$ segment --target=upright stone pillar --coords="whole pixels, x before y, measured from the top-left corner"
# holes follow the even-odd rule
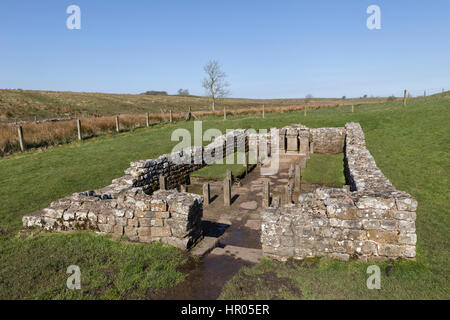
[[[279,143],[278,148],[279,146],[279,152],[280,154],[284,154],[286,151],[286,129],[281,129],[279,132]]]
[[[263,208],[266,208],[270,206],[270,183],[268,179],[266,179],[265,181],[264,179],[263,192]]]
[[[243,158],[243,164],[245,168],[245,175],[249,174],[248,173],[248,162],[247,155],[244,151]]]
[[[226,177],[230,182],[230,184],[233,180],[232,172],[231,170],[227,170],[226,173]]]
[[[210,203],[210,187],[209,183],[205,183],[204,185],[203,183],[203,196],[204,200],[203,204],[205,205],[209,205]]]
[[[301,168],[300,164],[296,164],[295,167],[295,177],[294,182],[295,190],[297,191],[301,191]]]
[[[228,178],[224,179],[224,187],[223,185],[224,193],[224,206],[229,207],[231,206],[231,182]]]
[[[307,155],[310,151],[309,146],[309,138],[310,132],[309,134],[309,129],[301,129],[299,133],[299,142],[300,144],[299,149],[299,153]]]
[[[297,128],[289,128],[287,131],[286,137],[287,143],[287,152],[294,153],[298,153],[299,149],[299,145],[298,130]]]
[[[285,188],[285,194],[286,200],[286,204],[291,204],[292,202],[292,187],[290,185],[286,185]]]
[[[167,180],[166,176],[162,175],[160,175],[159,178],[160,190],[167,190]]]

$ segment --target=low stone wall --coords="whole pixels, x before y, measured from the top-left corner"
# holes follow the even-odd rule
[[[159,241],[181,248],[186,249],[195,244],[202,234],[201,222],[203,211],[203,197],[187,193],[180,193],[175,190],[167,191],[157,191],[150,197],[140,189],[130,189],[115,199],[110,198],[94,191],[89,192],[77,193],[54,202],[47,208],[23,217],[23,223],[25,227],[39,226],[49,231],[61,232],[75,230],[87,230],[105,234],[111,234],[119,236],[126,236],[129,240],[147,243]]]
[[[113,180],[112,184],[98,190],[77,193],[51,203],[49,207],[42,210],[23,217],[23,227],[40,227],[50,231],[88,230],[102,233],[128,237],[130,240],[147,243],[157,241],[165,242],[181,248],[188,248],[196,242],[201,236],[201,223],[203,198],[194,194],[180,193],[175,190],[179,186],[186,183],[190,173],[215,161],[233,153],[240,148],[244,150],[248,149],[247,136],[245,130],[235,130],[214,139],[212,143],[205,147],[195,147],[169,154],[163,155],[156,159],[145,160],[131,163],[129,168],[125,170],[126,176]],[[160,187],[159,180],[160,176],[165,176],[166,182],[166,189],[175,189],[169,191],[161,190],[156,192]]]
[[[324,154],[333,154],[342,153],[344,150],[346,134],[345,128],[318,128],[316,129],[310,129],[311,143],[311,148],[313,153]]]
[[[345,150],[347,175],[354,193],[347,188],[319,188],[315,192],[300,195],[298,203],[268,208],[262,212],[262,228],[261,239],[264,255],[277,259],[284,260],[290,257],[301,259],[308,257],[329,256],[347,261],[352,257],[364,261],[372,261],[401,258],[411,259],[416,257],[415,247],[417,239],[415,228],[417,201],[407,193],[397,190],[377,167],[375,161],[365,146],[364,134],[359,124],[350,123],[345,126],[346,141]]]
[[[165,176],[167,180],[166,188],[170,189],[176,188],[181,184],[186,184],[189,178],[189,174],[201,168],[214,162],[215,157],[222,158],[234,153],[240,146],[248,150],[248,142],[245,130],[234,130],[224,135],[216,138],[212,143],[205,147],[193,147],[181,151],[163,155],[156,159],[149,159],[131,163],[129,167],[125,172],[132,187],[142,187],[146,193],[150,193],[160,188],[159,179],[160,176]]]

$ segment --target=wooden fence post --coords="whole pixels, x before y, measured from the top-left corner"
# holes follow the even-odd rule
[[[203,196],[204,200],[203,204],[205,205],[209,205],[210,203],[210,184],[208,183],[204,183],[203,186]]]
[[[116,115],[116,120],[115,118],[116,126],[116,131],[119,132],[120,132],[119,116],[120,115]]]
[[[352,104],[352,113],[354,113],[354,104]]]
[[[146,116],[146,126],[149,127],[150,125],[150,121],[149,114],[147,111]]]
[[[224,105],[224,120],[226,120],[227,119],[226,108]]]
[[[307,104],[305,104],[304,109],[304,115],[306,118],[307,114]]]
[[[262,110],[262,118],[265,118],[265,107],[263,103]]]
[[[22,152],[25,151],[25,145],[24,141],[23,132],[22,126],[19,126],[18,129],[18,135],[20,147]]]
[[[442,97],[444,97],[444,93],[445,91],[443,87],[442,92]]]
[[[171,124],[173,122],[172,111],[171,109],[169,112],[169,120]]]
[[[404,92],[404,96],[403,105],[406,106],[407,102],[407,91],[405,88]]]
[[[426,97],[426,90],[424,90],[424,97]]]
[[[78,117],[77,121],[77,125],[78,139],[80,142],[82,139],[82,132],[81,121]]]

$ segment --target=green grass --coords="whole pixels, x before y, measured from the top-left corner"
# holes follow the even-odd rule
[[[245,166],[242,164],[238,164],[238,153],[234,153],[233,158],[233,164],[226,164],[226,158],[220,161],[220,160],[213,164],[205,167],[192,173],[191,176],[201,178],[210,179],[214,180],[225,179],[227,170],[231,170],[233,177],[241,176],[245,171]]]
[[[173,247],[159,244],[143,245],[109,240],[104,236],[97,236],[87,233],[80,233],[60,235],[54,234],[48,234],[26,239],[18,239],[0,240],[0,254],[2,258],[0,262],[0,299],[139,299],[146,295],[149,288],[155,291],[182,282],[186,275],[178,271],[179,267],[188,260],[181,252]],[[81,290],[67,290],[66,282],[70,274],[65,273],[70,265],[76,265],[80,267],[81,277]]]
[[[302,181],[313,184],[320,184],[325,186],[336,187],[341,187],[345,185],[344,164],[344,154],[343,153],[334,155],[318,154],[311,154],[311,158],[307,162],[307,167],[303,169],[302,176]]]
[[[321,260],[313,267],[298,266],[266,260],[253,268],[246,268],[225,288],[222,298],[239,297],[239,289],[234,284],[247,274],[268,272],[293,279],[301,290],[303,298],[450,298],[448,279],[449,269],[449,211],[448,192],[449,188],[450,102],[448,98],[429,97],[409,100],[406,109],[398,102],[357,106],[353,114],[350,107],[328,108],[310,111],[305,118],[302,112],[279,114],[267,114],[265,119],[256,116],[230,117],[226,120],[203,121],[203,130],[216,127],[224,132],[226,128],[263,128],[280,127],[294,123],[301,123],[311,127],[342,126],[351,121],[360,122],[365,133],[367,144],[379,167],[398,189],[411,193],[419,202],[417,214],[417,261],[392,263],[391,275],[382,277],[382,289],[376,292],[365,289],[366,269],[369,264]],[[180,122],[172,125],[160,125],[127,133],[108,135],[86,141],[53,148],[42,152],[17,154],[0,160],[0,243],[1,247],[0,290],[2,297],[21,298],[45,297],[50,298],[76,298],[91,297],[91,293],[71,295],[64,290],[67,265],[79,263],[87,276],[83,283],[88,288],[107,286],[110,281],[98,272],[101,265],[119,268],[126,284],[111,293],[111,298],[121,298],[125,288],[134,288],[135,278],[141,279],[141,260],[132,256],[129,250],[169,251],[174,265],[184,263],[178,251],[156,245],[128,245],[93,235],[51,235],[25,240],[14,237],[21,227],[21,216],[45,207],[52,201],[74,192],[98,188],[109,184],[113,178],[122,176],[130,161],[151,158],[170,151],[177,142],[170,142],[171,132],[177,128],[186,128],[193,132],[193,123]],[[176,271],[160,267],[153,273],[153,277],[172,280],[157,284],[146,282],[148,287],[169,286],[181,279]],[[266,288],[265,293],[256,288],[255,292],[245,297],[279,295],[279,289]],[[149,262],[159,259],[159,254],[148,254]],[[144,288],[137,288],[135,293],[141,296]],[[296,296],[288,292],[283,297]],[[41,284],[35,286],[33,281]]]

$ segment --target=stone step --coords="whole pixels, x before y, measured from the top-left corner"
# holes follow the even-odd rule
[[[255,263],[259,263],[262,258],[262,249],[250,248],[228,245],[223,248],[218,247],[214,249],[211,253],[211,255],[223,255],[230,256],[236,259],[240,259],[248,262]]]
[[[213,237],[205,237],[190,251],[191,255],[195,256],[202,257],[209,253],[215,248],[219,246],[219,238]]]

